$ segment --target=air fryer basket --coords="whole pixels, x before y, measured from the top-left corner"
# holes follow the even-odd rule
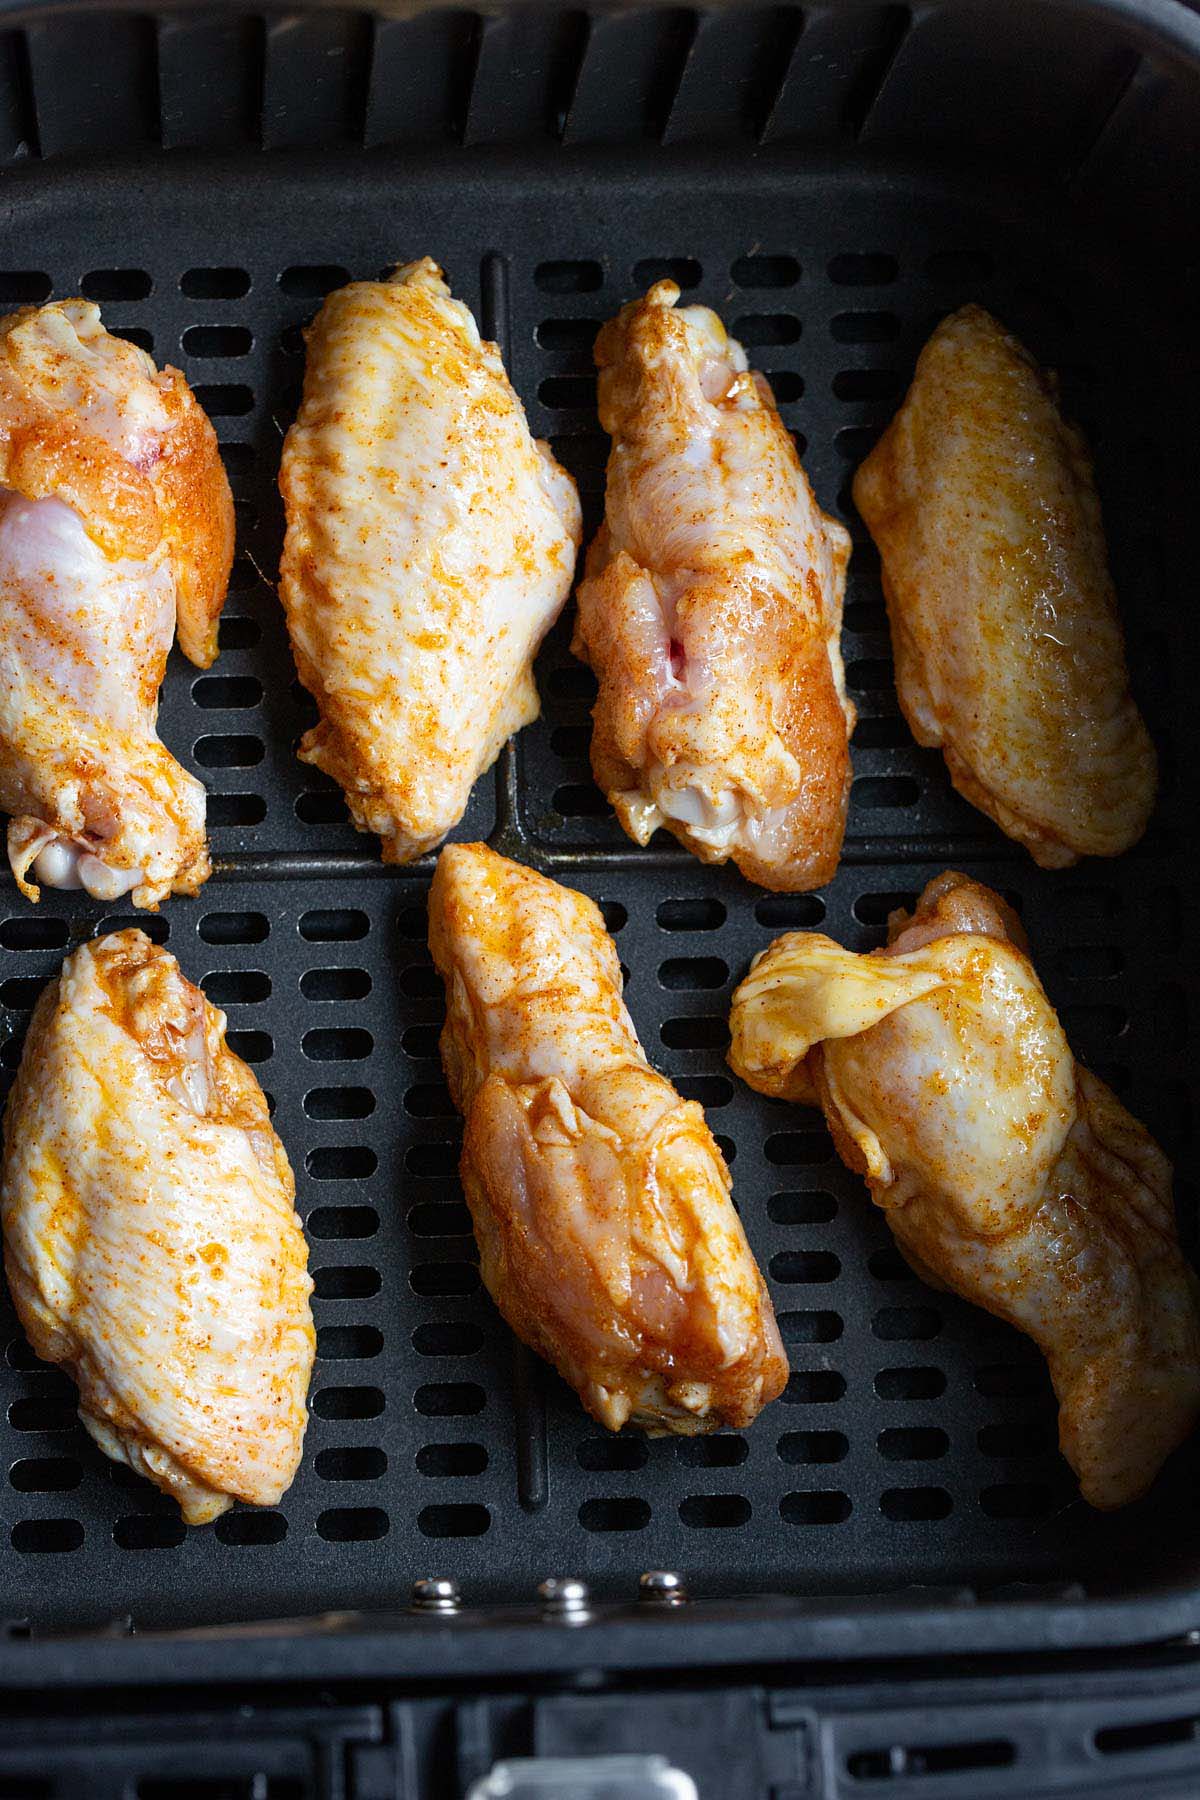
[[[99,12],[82,6],[9,13],[0,46],[4,305],[82,292],[101,302],[106,323],[184,369],[216,423],[238,503],[239,553],[216,666],[204,675],[173,659],[161,709],[165,741],[207,783],[217,870],[201,896],[140,920],[228,1012],[231,1040],[271,1093],[311,1243],[319,1353],[304,1466],[278,1511],[236,1510],[207,1530],[184,1531],[175,1507],[94,1451],[75,1420],[71,1384],[32,1359],[3,1300],[0,1576],[6,1613],[34,1636],[0,1651],[6,1676],[26,1679],[42,1637],[129,1616],[140,1629],[402,1607],[414,1578],[450,1575],[474,1609],[478,1657],[490,1605],[529,1600],[540,1577],[580,1574],[600,1600],[631,1601],[642,1569],[685,1570],[693,1596],[779,1596],[710,1613],[759,1649],[1144,1639],[1200,1621],[1195,1454],[1182,1453],[1145,1503],[1110,1518],[1086,1510],[1055,1448],[1055,1411],[1041,1360],[1022,1337],[914,1279],[815,1115],[750,1094],[723,1064],[729,990],[780,927],[817,925],[858,950],[880,942],[887,912],[949,865],[997,885],[1019,908],[1073,1044],[1177,1157],[1183,1231],[1192,1242],[1195,944],[1191,764],[1196,752],[1195,461],[1200,29],[1174,4],[846,4],[682,10],[248,14]],[[481,1287],[455,1168],[458,1130],[436,1057],[441,992],[424,944],[428,866],[384,870],[330,784],[292,755],[308,718],[272,589],[281,537],[277,458],[302,375],[301,328],[330,287],[424,252],[435,256],[503,352],[532,422],[579,478],[590,532],[600,515],[604,459],[590,354],[596,324],[663,272],[719,311],[770,378],[818,494],[854,531],[844,649],[859,718],[850,827],[838,878],[818,896],[773,897],[659,842],[638,852],[617,829],[587,770],[591,677],[569,655],[564,621],[538,664],[544,716],[479,784],[463,828],[600,899],[628,970],[628,1003],[651,1057],[710,1110],[750,1239],[769,1279],[794,1370],[785,1397],[744,1434],[678,1442],[602,1434],[558,1380],[514,1347]],[[1094,446],[1137,689],[1163,758],[1163,799],[1146,842],[1120,861],[1043,873],[950,790],[939,756],[915,748],[897,709],[877,560],[849,498],[849,476],[894,408],[929,328],[967,298],[991,307],[1053,368]],[[27,906],[8,885],[0,910],[1,1063],[12,1071],[32,1000],[69,945],[120,922],[76,895]],[[386,1641],[427,1673],[453,1646],[416,1623]]]

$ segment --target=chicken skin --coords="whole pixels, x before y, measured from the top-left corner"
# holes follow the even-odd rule
[[[195,893],[209,874],[204,786],[178,764],[156,736],[158,694],[173,636],[198,667],[211,665],[233,554],[233,505],[212,427],[177,369],[157,370],[146,352],[105,332],[97,306],[75,298],[0,318],[0,808],[9,813],[8,854],[19,887],[36,902],[40,884],[84,889],[103,901],[131,892],[134,905],[153,909],[169,892]]]
[[[322,720],[302,739],[299,755],[339,781],[357,828],[379,834],[387,862],[408,862],[438,844],[462,817],[475,779],[492,764],[506,739],[537,716],[539,705],[531,668],[536,649],[569,595],[581,529],[577,490],[544,443],[534,440],[495,345],[482,341],[470,310],[452,298],[437,266],[427,258],[398,269],[388,281],[355,283],[329,296],[309,333],[303,403],[284,445],[280,482],[288,523],[279,584],[299,674],[317,702]]]
[[[914,1270],[1028,1332],[1046,1357],[1060,1408],[1060,1445],[1090,1505],[1112,1509],[1139,1497],[1200,1416],[1200,1286],[1182,1256],[1176,1234],[1169,1164],[1156,1144],[1103,1083],[1076,1062],[1029,960],[1020,927],[998,895],[960,875],[946,874],[928,885],[912,917],[894,915],[887,950],[857,956],[818,933],[785,934],[760,956],[734,996],[730,1063],[759,1092],[821,1105],[843,1162],[863,1175]]]
[[[592,771],[629,835],[641,845],[662,825],[704,862],[734,861],[747,877],[771,889],[805,891],[833,877],[843,837],[850,781],[848,738],[856,715],[846,696],[839,641],[850,537],[817,503],[764,376],[749,370],[743,348],[727,336],[716,314],[699,305],[677,309],[678,286],[662,280],[603,327],[596,342],[600,419],[613,440],[608,466],[605,522],[589,551],[573,648],[600,680],[592,744]]]
[[[86,944],[70,956],[38,1002],[5,1116],[0,1195],[7,1277],[18,1313],[35,1353],[66,1368],[79,1385],[81,1422],[106,1454],[138,1471],[177,1501],[188,1524],[206,1524],[239,1500],[276,1504],[298,1470],[306,1422],[305,1400],[315,1349],[305,1240],[293,1206],[294,1180],[255,1077],[225,1043],[225,1019],[183,975],[173,957],[133,929]]]
[[[488,1289],[515,1334],[558,1368],[594,1417],[614,1431],[631,1421],[655,1433],[694,1434],[749,1423],[786,1383],[787,1365],[769,1297],[729,1197],[730,1177],[698,1104],[686,1101],[647,1062],[622,999],[618,954],[593,901],[479,845],[453,845],[439,859],[430,898],[430,946],[448,993],[441,1054],[453,1098],[466,1120],[461,1170]]]
[[[1066,867],[1085,855],[1117,856],[1143,835],[1156,795],[1156,757],[1130,690],[1123,641],[1090,459],[1081,433],[1059,412],[1054,387],[1019,342],[978,306],[967,306],[943,321],[924,348],[908,395],[890,427],[854,477],[854,500],[880,551],[901,706],[918,743],[942,748],[954,786],[1046,867]]]

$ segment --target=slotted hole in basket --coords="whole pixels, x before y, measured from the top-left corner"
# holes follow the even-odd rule
[[[1048,1373],[1044,1364],[1031,1362],[985,1365],[976,1370],[974,1380],[975,1390],[985,1397],[1008,1399],[1027,1398],[1044,1393],[1049,1387]]]
[[[777,1453],[782,1461],[792,1464],[836,1463],[844,1459],[849,1452],[849,1441],[844,1433],[835,1430],[792,1431],[779,1438],[777,1445]]]
[[[836,285],[859,286],[886,285],[898,278],[899,266],[894,256],[886,253],[850,253],[835,255],[826,266],[829,279]]]
[[[731,276],[736,286],[746,289],[775,289],[794,285],[801,277],[801,265],[793,256],[782,254],[758,254],[740,257],[731,266]]]
[[[632,273],[633,285],[639,289],[645,289],[660,280],[673,280],[683,291],[699,285],[703,272],[701,263],[692,256],[643,258],[634,265]]]
[[[1047,1428],[1031,1420],[997,1421],[980,1428],[977,1435],[977,1444],[981,1454],[1002,1459],[1024,1459],[1044,1454],[1051,1447],[1052,1437]]]
[[[415,1460],[418,1471],[427,1477],[442,1479],[458,1479],[478,1476],[487,1469],[489,1458],[486,1448],[481,1444],[473,1442],[451,1442],[427,1445],[418,1450]]]
[[[779,1503],[780,1515],[786,1523],[806,1526],[837,1524],[846,1521],[852,1510],[850,1496],[839,1490],[815,1490],[784,1494]]]
[[[874,1378],[874,1389],[880,1399],[894,1401],[911,1401],[936,1398],[946,1390],[946,1375],[940,1368],[924,1365],[890,1367],[879,1371]]]
[[[875,1279],[886,1282],[911,1281],[917,1279],[912,1269],[897,1246],[892,1243],[873,1252],[868,1259],[868,1267],[871,1274]]]
[[[11,1529],[10,1538],[13,1549],[20,1554],[63,1554],[78,1550],[84,1542],[84,1527],[75,1519],[39,1518],[18,1521]]]
[[[357,1508],[330,1508],[319,1514],[316,1523],[317,1534],[325,1541],[339,1543],[375,1541],[387,1534],[390,1522],[386,1512],[376,1507]]]
[[[219,629],[220,648],[222,652],[250,648],[258,643],[262,635],[262,628],[259,621],[244,615],[227,613],[222,616]]]
[[[309,1091],[303,1099],[303,1110],[309,1118],[319,1121],[346,1121],[362,1119],[370,1116],[376,1108],[376,1097],[370,1089],[356,1086],[315,1088]]]
[[[401,1039],[401,1047],[404,1053],[415,1060],[430,1059],[438,1056],[440,1029],[436,1024],[412,1025],[404,1030]]]
[[[431,1202],[423,1202],[411,1207],[407,1217],[407,1225],[414,1236],[439,1237],[468,1236],[472,1230],[470,1212],[464,1203],[448,1199]]]
[[[589,374],[558,374],[544,377],[538,385],[537,396],[541,403],[552,410],[594,409],[596,404],[596,378]]]
[[[1015,1482],[991,1485],[980,1493],[980,1507],[986,1516],[997,1519],[1031,1519],[1043,1517],[1049,1512],[1053,1503],[1053,1493],[1045,1483]]]
[[[413,964],[401,971],[399,985],[401,992],[410,998],[441,998],[443,991],[443,984],[437,971],[430,962]]]
[[[729,1028],[725,1018],[717,1015],[696,1015],[669,1019],[661,1022],[660,1035],[663,1044],[669,1048],[687,1050],[725,1049],[729,1042]]]
[[[483,1346],[483,1335],[480,1326],[468,1321],[447,1320],[426,1322],[414,1328],[411,1341],[418,1354],[431,1357],[464,1357],[477,1354]]]
[[[111,327],[111,335],[130,343],[150,354],[153,352],[154,346],[153,334],[147,329],[137,326]]]
[[[478,1383],[459,1382],[455,1383],[428,1383],[419,1387],[414,1396],[414,1406],[417,1412],[426,1417],[449,1417],[472,1416],[482,1411],[487,1403],[486,1391]]]
[[[755,918],[760,925],[773,929],[797,929],[814,927],[824,921],[826,910],[825,903],[819,896],[811,894],[781,894],[762,896],[755,904]]]
[[[806,1371],[792,1370],[782,1398],[786,1404],[830,1404],[842,1399],[846,1390],[846,1379],[838,1370],[812,1370]]]
[[[74,1458],[26,1458],[15,1461],[10,1467],[8,1477],[10,1485],[19,1492],[52,1492],[71,1491],[80,1485],[83,1473],[81,1464]]]
[[[900,334],[900,319],[893,311],[854,310],[836,314],[830,322],[830,334],[836,342],[860,344],[891,342]]]
[[[253,708],[261,703],[263,696],[263,686],[257,676],[203,676],[193,682],[191,691],[193,700],[202,710],[228,710]]]
[[[937,1335],[942,1326],[941,1314],[931,1306],[884,1307],[876,1312],[872,1320],[872,1332],[876,1338],[886,1341],[917,1341],[929,1339]]]
[[[384,1343],[383,1334],[377,1327],[365,1325],[323,1326],[317,1330],[317,1356],[325,1360],[370,1360],[381,1353]]]
[[[551,803],[554,810],[564,818],[597,817],[605,816],[609,809],[607,800],[600,790],[590,783],[566,783],[554,788]]]
[[[655,910],[658,926],[665,931],[680,932],[706,931],[717,929],[726,922],[727,909],[724,903],[714,898],[664,898]]]
[[[300,987],[302,994],[309,1000],[323,1002],[347,1001],[361,999],[371,991],[372,979],[366,970],[355,967],[342,968],[322,968],[306,970],[301,976]]]
[[[420,1178],[452,1179],[458,1171],[459,1153],[456,1145],[448,1143],[414,1144],[406,1150],[404,1159],[407,1172]]]
[[[644,1467],[648,1459],[649,1448],[645,1438],[608,1437],[590,1437],[583,1440],[576,1446],[576,1459],[580,1468],[588,1472],[630,1472]]]
[[[203,383],[194,385],[193,391],[197,400],[210,418],[240,417],[250,413],[254,406],[254,394],[252,389],[244,383]]]
[[[887,1428],[878,1435],[876,1448],[882,1457],[892,1461],[917,1461],[934,1460],[946,1454],[950,1446],[946,1432],[936,1427]]]
[[[261,823],[266,816],[266,799],[258,794],[209,794],[207,808],[207,821],[210,827],[250,826]]]
[[[692,1468],[727,1468],[740,1466],[749,1456],[749,1444],[745,1438],[731,1433],[721,1433],[711,1436],[681,1437],[676,1440],[676,1458],[679,1463]]]
[[[316,299],[323,298],[332,291],[345,285],[350,279],[349,271],[340,265],[324,264],[299,264],[286,267],[278,277],[278,285],[283,292],[290,296]]]
[[[190,298],[209,299],[240,298],[250,291],[251,277],[245,269],[231,266],[218,267],[197,267],[187,270],[181,275],[179,284],[183,293]]]
[[[253,334],[249,328],[241,325],[227,324],[223,325],[197,325],[187,328],[182,334],[181,347],[186,355],[202,359],[238,357],[248,354],[253,345]]]
[[[840,370],[833,378],[832,389],[836,398],[843,401],[857,402],[892,399],[902,385],[898,371],[883,368]]]
[[[716,989],[725,985],[729,978],[729,966],[723,958],[710,956],[669,958],[662,962],[658,971],[659,984],[664,988],[679,991]]]
[[[30,949],[62,949],[68,944],[69,927],[66,919],[23,915],[0,921],[0,945],[7,949],[19,950]]]
[[[480,1283],[479,1271],[472,1261],[439,1261],[414,1265],[409,1274],[409,1282],[413,1291],[424,1298],[462,1297],[476,1292]]]
[[[732,1081],[724,1075],[681,1075],[676,1077],[675,1086],[684,1099],[694,1100],[710,1111],[715,1111],[729,1104],[734,1099],[734,1087]]]
[[[903,776],[891,777],[862,777],[855,780],[852,786],[852,803],[865,810],[884,810],[913,807],[920,799],[920,786],[914,778]]]
[[[696,1529],[727,1529],[740,1527],[749,1521],[752,1511],[751,1501],[741,1494],[707,1494],[687,1497],[680,1502],[678,1509],[680,1520],[686,1526]]]
[[[411,1117],[425,1119],[453,1118],[458,1114],[445,1083],[441,1081],[414,1084],[405,1091],[403,1102],[404,1109]]]
[[[333,1264],[313,1270],[314,1297],[319,1300],[336,1300],[369,1298],[379,1292],[381,1284],[381,1274],[373,1265]]]
[[[589,292],[599,289],[603,281],[603,273],[600,263],[590,259],[542,261],[534,270],[535,285],[543,292],[558,294]]]
[[[545,350],[569,353],[575,355],[590,355],[599,327],[599,320],[587,318],[548,318],[541,321],[535,329],[535,339],[539,346]]]
[[[180,1516],[148,1514],[132,1514],[117,1519],[113,1524],[112,1538],[119,1548],[132,1551],[176,1548],[184,1541],[188,1529]]]
[[[377,1446],[350,1446],[324,1449],[316,1455],[314,1466],[318,1478],[329,1481],[362,1481],[378,1479],[386,1473],[388,1464],[386,1453]]]
[[[837,1201],[833,1195],[820,1191],[786,1191],[773,1194],[767,1202],[768,1217],[775,1223],[783,1225],[800,1225],[826,1223],[837,1215]]]
[[[133,268],[95,269],[82,277],[79,289],[86,298],[98,302],[134,301],[144,299],[151,293],[153,285],[152,278],[147,271]]]
[[[9,1403],[8,1422],[14,1430],[52,1433],[71,1430],[77,1427],[77,1402],[72,1389],[70,1395],[61,1397],[42,1394],[35,1396],[21,1396]]]
[[[373,1236],[379,1229],[379,1215],[372,1206],[359,1205],[339,1207],[319,1207],[309,1214],[306,1223],[307,1232],[312,1237],[328,1240],[360,1239]]]
[[[50,297],[53,285],[50,275],[40,271],[10,271],[0,271],[0,304],[15,306],[27,304],[40,304]]]
[[[257,1004],[269,999],[271,992],[271,978],[263,971],[251,970],[212,971],[204,976],[201,984],[209,1001],[220,1007],[242,1004]]]
[[[953,1501],[949,1492],[941,1487],[891,1487],[881,1494],[879,1504],[880,1510],[886,1518],[895,1522],[919,1522],[939,1520],[949,1516],[953,1508]]]
[[[730,336],[749,347],[792,345],[800,339],[802,331],[801,321],[790,313],[755,313],[743,315],[735,320],[730,328]]]
[[[807,1130],[795,1130],[770,1134],[764,1143],[764,1153],[768,1161],[778,1166],[810,1166],[823,1164],[829,1161],[833,1154],[832,1142],[826,1129],[818,1127]]]
[[[306,1154],[305,1165],[308,1174],[318,1181],[339,1180],[362,1180],[373,1174],[378,1166],[378,1155],[367,1145],[337,1145],[317,1147]]]
[[[261,1030],[238,1030],[227,1032],[226,1041],[229,1047],[246,1062],[253,1065],[265,1062],[272,1057],[274,1048],[273,1039],[269,1032]]]
[[[643,1498],[635,1496],[619,1497],[598,1497],[586,1500],[580,1505],[577,1516],[582,1527],[589,1532],[626,1532],[642,1530],[649,1524],[651,1517],[651,1505]]]
[[[844,1322],[840,1314],[830,1309],[787,1310],[778,1314],[777,1321],[784,1343],[827,1343],[837,1341],[844,1333]]]
[[[304,1056],[313,1061],[345,1061],[362,1060],[370,1055],[374,1047],[373,1034],[361,1027],[314,1028],[304,1034],[301,1040],[301,1049]]]
[[[810,1250],[789,1250],[776,1253],[771,1259],[769,1268],[772,1278],[782,1283],[793,1284],[816,1284],[832,1282],[841,1274],[841,1261],[833,1252]]]
[[[45,984],[45,977],[13,977],[0,984],[0,1005],[12,1010],[27,1010],[31,1008]]]
[[[489,1509],[478,1503],[456,1504],[433,1504],[421,1509],[417,1516],[417,1526],[423,1535],[434,1538],[471,1537],[484,1535],[491,1523]]]
[[[332,1420],[376,1418],[384,1412],[386,1403],[384,1394],[379,1388],[368,1386],[337,1386],[319,1389],[312,1398],[312,1409],[320,1417]]]
[[[335,825],[344,823],[351,817],[343,795],[334,788],[306,791],[297,796],[294,805],[295,815],[304,823],[316,825]]]

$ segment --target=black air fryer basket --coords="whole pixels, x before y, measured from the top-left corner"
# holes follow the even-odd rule
[[[216,666],[201,675],[174,657],[161,710],[165,742],[207,784],[216,870],[200,896],[139,920],[229,1014],[230,1040],[271,1094],[311,1245],[319,1346],[304,1466],[278,1511],[236,1510],[203,1531],[85,1439],[69,1382],[31,1357],[4,1297],[0,1408],[0,1679],[66,1713],[68,1692],[121,1686],[126,1718],[189,1683],[319,1682],[332,1697],[473,1679],[478,1695],[547,1676],[722,1683],[639,1736],[637,1697],[546,1700],[518,1747],[704,1750],[704,1800],[887,1789],[1032,1795],[1043,1777],[1147,1795],[1186,1766],[1200,1702],[1185,1651],[1141,1650],[1200,1630],[1197,1453],[1181,1452],[1146,1501],[1110,1517],[1088,1511],[1056,1449],[1055,1409],[1042,1360],[1022,1336],[914,1278],[815,1114],[767,1101],[733,1080],[724,1063],[729,993],[753,954],[783,927],[818,926],[857,950],[881,943],[887,914],[947,866],[978,874],[1018,907],[1076,1052],[1116,1088],[1175,1158],[1184,1244],[1195,1240],[1197,599],[1200,220],[1200,19],[1174,0],[1034,0],[571,8],[523,3],[504,9],[115,10],[85,3],[5,9],[0,37],[0,305],[82,293],[101,302],[105,324],[183,369],[215,422],[237,501],[239,550]],[[628,969],[628,1002],[649,1055],[707,1109],[780,1318],[793,1372],[785,1395],[744,1435],[657,1441],[601,1433],[553,1374],[514,1345],[482,1289],[456,1168],[459,1129],[436,1058],[441,990],[425,945],[429,865],[384,869],[332,784],[292,754],[313,713],[294,674],[274,585],[283,526],[275,475],[303,372],[302,328],[330,288],[424,253],[434,255],[502,352],[534,426],[578,478],[590,534],[601,512],[604,459],[590,350],[598,323],[663,273],[718,310],[770,379],[819,497],[854,533],[843,650],[858,715],[850,824],[838,877],[818,895],[774,897],[661,841],[640,852],[622,835],[588,773],[592,676],[569,656],[565,618],[537,666],[544,713],[479,783],[462,829],[597,897]],[[1122,859],[1045,873],[951,790],[939,755],[915,747],[897,707],[877,558],[850,500],[850,476],[897,405],[927,332],[965,300],[986,304],[1052,368],[1094,448],[1136,688],[1163,760],[1163,797],[1146,840]],[[239,1725],[170,1727],[231,1757],[230,1794],[365,1793],[460,1793],[509,1741],[502,1701],[456,1701],[444,1756],[379,1703],[271,1729],[308,1747],[243,1790]],[[29,907],[9,883],[0,904],[0,1064],[11,1074],[32,1000],[70,945],[131,920],[68,894]],[[896,1699],[906,1657],[991,1658],[986,1682],[966,1662]],[[885,1688],[783,1689],[869,1658]],[[191,1792],[156,1775],[170,1729],[143,1719],[148,1796]],[[726,1749],[763,1737],[762,1785],[736,1786]],[[638,1584],[644,1570],[680,1571],[691,1600],[673,1607]],[[48,1754],[44,1726],[20,1755],[11,1723],[3,1740],[27,1774]],[[109,1778],[91,1748],[70,1765],[91,1795]],[[1033,1700],[1058,1697],[1053,1731]]]

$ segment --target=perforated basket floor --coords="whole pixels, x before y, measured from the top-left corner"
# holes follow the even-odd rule
[[[1175,730],[1194,659],[1191,583],[1190,527],[1170,485],[1187,455],[1173,439],[1170,327],[1131,274],[1080,251],[1065,220],[1020,218],[972,188],[808,170],[771,156],[720,160],[660,152],[651,178],[620,155],[397,164],[389,158],[272,159],[271,168],[159,160],[119,174],[65,169],[9,189],[0,301],[85,292],[102,301],[106,322],[184,369],[216,421],[238,502],[240,551],[217,665],[205,676],[173,661],[161,710],[164,739],[207,782],[217,872],[197,902],[173,901],[149,924],[229,1015],[230,1039],[271,1093],[311,1243],[319,1353],[304,1467],[278,1512],[237,1509],[211,1529],[185,1532],[173,1507],[98,1455],[75,1422],[70,1383],[32,1361],[5,1302],[0,1394],[0,1586],[5,1614],[56,1627],[129,1613],[137,1622],[183,1623],[391,1604],[423,1574],[453,1574],[473,1599],[528,1595],[539,1576],[574,1572],[625,1595],[648,1566],[686,1569],[695,1591],[849,1592],[938,1583],[990,1590],[1021,1581],[1133,1587],[1168,1569],[1195,1527],[1192,1470],[1176,1467],[1144,1505],[1112,1520],[1087,1512],[1055,1450],[1054,1408],[1040,1360],[1022,1338],[912,1278],[815,1114],[768,1102],[734,1083],[723,1062],[729,992],[752,956],[781,927],[818,924],[856,949],[880,942],[887,911],[948,865],[999,885],[1019,908],[1075,1047],[1187,1163],[1191,1057],[1180,954],[1188,933]],[[772,898],[659,842],[640,854],[618,832],[587,774],[589,678],[555,632],[538,668],[545,715],[479,786],[461,835],[488,835],[601,900],[629,971],[628,1002],[651,1057],[704,1105],[732,1163],[738,1207],[771,1287],[794,1370],[786,1395],[748,1433],[680,1443],[601,1435],[555,1378],[515,1352],[479,1283],[456,1171],[458,1131],[436,1058],[441,993],[425,947],[426,870],[381,870],[373,843],[351,831],[336,791],[291,754],[307,718],[272,589],[282,527],[274,474],[303,367],[298,329],[330,286],[428,251],[501,344],[533,423],[578,475],[594,527],[604,472],[589,355],[595,325],[663,270],[720,311],[772,379],[819,496],[854,528],[844,653],[859,714],[851,824],[839,877],[822,895]],[[1054,367],[1095,445],[1137,683],[1163,757],[1163,801],[1146,843],[1116,865],[1042,874],[950,791],[939,757],[913,748],[896,706],[876,559],[848,502],[848,476],[893,408],[930,326],[967,297],[994,308]],[[120,922],[73,896],[29,908],[7,887],[0,920],[0,993],[11,1071],[32,1000],[68,945]]]

